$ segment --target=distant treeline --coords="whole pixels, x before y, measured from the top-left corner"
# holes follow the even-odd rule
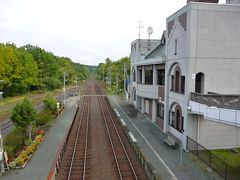
[[[113,61],[110,59],[109,58],[105,59],[105,63],[100,63],[97,68],[97,75],[98,79],[106,82],[114,91],[119,92],[123,91],[124,85],[124,74],[125,74],[125,83],[129,79],[130,73],[130,61],[129,57],[124,57],[119,60],[115,61]],[[125,69],[125,73],[124,73],[124,69]]]
[[[72,60],[66,57],[59,57],[50,52],[48,52],[41,48],[37,46],[30,45],[26,45],[19,48],[14,44],[0,44],[0,91],[3,91],[3,97],[13,96],[35,90],[52,90],[61,87],[63,84],[63,77],[64,71],[66,74],[66,84],[70,84],[74,82],[75,79],[82,80],[88,78],[89,74],[89,70],[87,66],[72,62]]]

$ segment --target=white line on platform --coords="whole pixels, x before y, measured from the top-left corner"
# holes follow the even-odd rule
[[[123,119],[120,119],[122,125],[125,126],[126,126],[126,124]]]
[[[164,166],[168,171],[171,175],[173,180],[177,180],[178,179],[175,175],[171,170],[160,156],[153,147],[150,143],[140,131],[128,116],[125,112],[120,106],[117,101],[113,98],[112,98],[113,100],[124,114],[129,120],[138,132],[143,138],[146,142],[150,148],[151,148],[154,153],[162,163]]]
[[[131,133],[133,132],[130,132],[128,133],[130,137],[132,140],[132,142],[136,143],[137,141],[133,134]]]
[[[118,117],[120,117],[120,115],[116,108],[114,108],[115,111]]]

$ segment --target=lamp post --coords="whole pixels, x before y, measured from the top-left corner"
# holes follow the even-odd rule
[[[6,82],[5,80],[0,80],[0,85]],[[1,97],[3,93],[3,92],[0,91],[0,99]]]
[[[183,136],[184,130],[183,129],[179,132],[181,132],[181,138],[180,151],[180,164],[184,163],[183,162]]]
[[[1,174],[5,172],[4,167],[4,160],[3,145],[1,132],[1,128],[0,130],[0,160],[1,168],[0,166],[1,170]]]
[[[64,86],[63,91],[64,93],[63,102],[65,106],[66,97],[66,93],[65,82],[66,82],[65,79],[65,71],[64,74]]]
[[[60,104],[61,103],[57,102],[57,109],[58,113],[57,120],[59,117],[59,112]]]

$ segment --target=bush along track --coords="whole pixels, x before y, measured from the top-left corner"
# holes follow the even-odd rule
[[[9,167],[13,169],[16,168],[24,168],[27,163],[30,159],[40,143],[41,144],[42,140],[43,141],[46,135],[46,134],[43,130],[39,130],[35,133],[38,134],[32,142],[32,143],[25,147],[20,153],[13,161],[9,162]]]

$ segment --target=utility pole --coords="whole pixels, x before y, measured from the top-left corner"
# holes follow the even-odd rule
[[[125,85],[126,76],[125,65],[125,61],[124,63],[124,92],[126,95],[126,83]]]
[[[78,94],[77,83],[77,79],[78,79],[76,75],[76,96]]]
[[[184,131],[185,130],[181,130],[181,137],[180,150],[180,163],[182,166],[183,162],[183,137],[184,133],[183,135]]]
[[[124,61],[124,91],[126,99],[127,102],[128,100],[128,93],[126,85],[126,81],[128,77],[126,66],[126,64]]]
[[[66,102],[65,103],[66,99],[66,95],[65,82],[65,71],[64,73],[64,86],[63,90],[64,94],[63,101],[64,106]]]
[[[116,78],[117,84],[117,88],[118,86],[118,72],[117,75],[117,80]]]
[[[112,82],[111,73],[111,69],[110,71],[110,89],[111,87]]]

